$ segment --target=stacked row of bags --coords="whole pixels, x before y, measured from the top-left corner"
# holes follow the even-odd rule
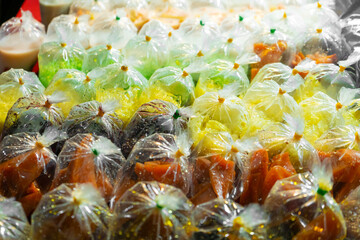
[[[359,93],[355,72],[351,67],[359,61],[360,52],[355,43],[346,41],[344,33],[356,34],[354,21],[341,21],[325,2],[316,2],[301,6],[290,6],[273,11],[254,9],[227,9],[228,19],[214,21],[214,15],[184,20],[176,31],[160,19],[150,21],[139,27],[127,18],[130,7],[111,13],[76,11],[76,15],[63,15],[51,22],[46,38],[53,39],[41,46],[39,55],[40,79],[33,73],[13,68],[0,76],[1,127],[0,164],[0,236],[6,239],[276,239],[356,239],[360,237],[359,218],[360,178],[359,141]],[[123,29],[134,28],[132,38],[128,31],[113,30],[101,21],[101,34],[91,29],[102,16],[114,25],[124,20]],[[115,39],[123,41],[122,47],[116,47]],[[90,46],[92,36],[100,42]],[[167,9],[173,9],[172,1],[167,1]],[[93,1],[94,6],[103,2]]]

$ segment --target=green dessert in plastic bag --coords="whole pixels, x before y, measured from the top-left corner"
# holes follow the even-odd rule
[[[20,203],[12,199],[7,199],[0,196],[0,238],[8,240],[27,240],[30,232],[30,227],[29,223]]]
[[[95,100],[96,95],[95,84],[95,80],[90,73],[88,75],[78,70],[64,69],[58,71],[48,86],[45,91],[46,94],[51,94],[57,91],[63,91],[66,97],[67,101],[59,104],[59,106],[62,110],[65,116],[68,115],[72,107],[80,103],[88,101]]]
[[[31,93],[42,92],[45,90],[35,73],[29,72],[19,69],[11,69],[5,72],[0,75],[0,110],[1,108],[0,115],[0,131],[2,131],[3,125],[5,121],[7,113],[13,105],[19,98],[30,95]]]
[[[87,53],[84,59],[82,70],[86,73],[87,73],[94,69],[98,67],[105,67],[109,65],[114,63],[118,63],[123,61],[123,56],[120,50],[115,49],[112,45],[100,45],[87,50]]]
[[[195,98],[194,89],[194,85],[192,77],[186,71],[182,71],[181,69],[173,67],[164,67],[166,68],[159,69],[153,74],[149,80],[149,89],[146,91],[152,92],[158,89],[164,91],[164,95],[168,94],[178,102],[182,106],[187,106],[192,104]]]
[[[199,97],[205,93],[211,91],[215,91],[225,88],[223,87],[229,84],[236,83],[240,84],[240,95],[245,93],[249,85],[249,81],[247,76],[244,70],[239,63],[235,62],[230,62],[222,60],[217,60],[209,64],[208,70],[201,73],[199,80],[197,83],[195,91],[197,97]]]
[[[143,92],[148,85],[147,79],[138,71],[131,66],[115,63],[103,68],[99,68],[95,69],[88,74],[94,77],[95,82],[96,96],[96,101],[103,102],[107,100],[117,100],[121,107],[115,111],[122,121],[126,124],[136,110],[141,104],[139,99],[141,95],[144,95]]]
[[[44,195],[37,208],[32,215],[31,237],[35,240],[40,239],[59,239],[105,239],[107,235],[109,225],[112,215],[105,201],[94,187],[89,184],[64,184]]]
[[[197,231],[193,234],[191,239],[198,240],[212,239],[215,240],[234,240],[263,239],[267,239],[266,228],[269,219],[265,211],[257,204],[251,204],[245,207],[244,207],[237,203],[230,200],[220,199],[214,199],[214,200],[198,205],[195,209],[192,214],[195,227],[197,228]]]
[[[39,77],[44,86],[47,87],[57,72],[62,69],[74,69],[81,70],[83,65],[83,61],[86,54],[85,49],[80,45],[71,43],[71,44],[55,42],[47,42],[41,46],[38,58],[39,60]]]
[[[191,225],[190,217],[192,209],[192,205],[181,190],[174,187],[156,182],[139,182],[127,191],[125,193],[115,205],[114,210],[114,218],[111,224],[110,231],[110,235],[109,239],[113,240],[118,239],[146,239],[151,240],[170,239],[168,240],[177,239],[184,240],[189,238],[187,232]]]

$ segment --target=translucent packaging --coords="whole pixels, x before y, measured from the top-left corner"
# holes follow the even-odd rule
[[[60,127],[64,120],[64,116],[58,104],[64,101],[64,97],[60,91],[50,96],[47,96],[42,93],[34,93],[19,99],[12,107],[9,111],[3,128],[2,137],[16,133],[25,132],[36,132],[43,133],[47,127]]]
[[[120,50],[116,49],[111,45],[102,45],[94,47],[93,47],[87,50],[87,53],[84,60],[82,70],[86,73],[87,73],[94,69],[98,67],[105,67],[114,63],[117,63],[122,62],[124,57]]]
[[[241,99],[236,96],[240,94],[240,89],[239,83],[234,83],[227,86],[217,92],[208,92],[203,95],[195,100],[193,107],[194,112],[197,112],[204,116],[209,117],[210,119],[218,121],[228,127],[235,136],[242,137],[246,133],[249,123],[250,116],[244,103]]]
[[[123,122],[126,124],[139,106],[140,106],[139,100],[141,95],[143,95],[143,91],[147,88],[148,82],[146,78],[138,71],[132,67],[124,64],[115,63],[103,68],[99,68],[95,69],[88,74],[94,78],[95,83],[96,95],[96,99],[100,102],[104,102],[110,100],[117,100],[121,107],[115,111]]]
[[[46,94],[52,94],[58,91],[63,91],[67,100],[59,104],[59,106],[62,110],[65,116],[68,115],[72,107],[78,104],[89,101],[95,100],[96,96],[95,84],[95,80],[91,74],[86,74],[78,70],[72,69],[63,69],[58,71],[48,86],[45,91]]]
[[[273,121],[280,122],[282,121],[284,113],[290,114],[294,114],[298,113],[300,109],[294,98],[289,94],[296,89],[296,84],[292,83],[287,84],[286,82],[280,85],[276,82],[272,80],[267,80],[263,82],[259,81],[255,83],[249,88],[244,97],[244,102],[252,106],[257,110],[264,112],[267,117]],[[253,119],[252,124],[256,124],[257,119]],[[296,81],[300,79],[295,79]]]
[[[135,145],[129,156],[128,155],[126,166],[120,170],[115,191],[115,198],[118,199],[128,189],[138,182],[143,181],[156,181],[174,186],[182,190],[184,194],[188,194],[192,185],[191,179],[192,173],[192,167],[189,161],[191,142],[186,133],[177,136],[164,133],[156,133],[154,134],[139,140]]]
[[[332,171],[328,164],[324,164],[313,168],[313,173],[309,172],[295,175],[291,177],[276,182],[265,202],[264,207],[267,212],[269,212],[271,224],[269,234],[274,238],[278,237],[296,239],[313,239],[317,238],[326,239],[344,239],[346,234],[346,226],[344,218],[340,208],[333,198],[330,192],[333,184],[332,179]]]
[[[159,100],[154,100],[144,104],[137,110],[124,130],[124,134],[121,140],[121,148],[126,158],[131,151],[136,142],[142,138],[149,136],[155,133],[166,133],[179,135],[187,126],[187,123],[191,115],[188,109],[180,108],[180,109],[173,104],[165,101]]]
[[[269,219],[263,208],[256,204],[251,204],[245,207],[242,206],[237,203],[230,200],[220,199],[215,199],[211,201],[197,206],[194,210],[192,215],[194,220],[194,225],[199,229],[193,234],[191,239],[263,239],[267,239],[266,230],[266,226],[269,220]]]
[[[170,239],[168,240],[177,239],[184,240],[189,238],[187,232],[192,227],[190,217],[192,209],[192,204],[186,197],[182,191],[174,187],[156,182],[139,182],[125,193],[121,199],[115,204],[114,211],[115,216],[110,228],[110,239],[129,239],[142,238],[151,240]]]
[[[313,165],[318,159],[317,153],[315,149],[303,136],[305,126],[305,122],[302,116],[292,116],[288,114],[284,114],[284,123],[275,124],[258,133],[259,142],[269,151],[270,158],[278,154],[288,153],[290,158],[291,163],[297,172],[302,172],[310,170]]]
[[[197,83],[195,91],[197,97],[199,97],[207,92],[212,91],[217,91],[223,89],[227,85],[231,84],[236,83],[240,85],[240,95],[244,94],[249,86],[249,80],[245,72],[243,67],[236,61],[234,63],[232,62],[221,60],[216,60],[210,64],[208,70],[200,73],[200,77]]]
[[[21,202],[25,211],[28,215],[34,210],[40,200],[43,193],[47,192],[50,187],[56,171],[56,167],[57,163],[55,154],[51,150],[50,146],[57,141],[64,139],[64,136],[54,129],[50,128],[42,135],[35,133],[19,133],[8,136],[4,138],[0,145],[1,152],[0,155],[0,195],[7,197],[14,197]]]
[[[360,195],[360,187],[358,187],[343,201],[341,202],[340,207],[344,216],[346,222],[347,230],[347,237],[351,239],[355,239],[360,237],[359,224],[359,217],[358,217],[360,213],[359,203]]]
[[[31,93],[42,92],[45,90],[35,73],[29,72],[19,69],[11,69],[5,72],[0,75],[0,109],[1,107],[0,116],[0,131],[1,131],[6,118],[7,113],[13,105],[19,98],[30,95]]]
[[[30,227],[29,223],[20,203],[12,199],[7,199],[3,197],[0,197],[0,238],[4,239],[13,240],[27,240],[30,232]]]
[[[196,205],[209,201],[216,198],[231,199],[235,200],[240,196],[242,179],[245,172],[248,166],[247,160],[244,156],[243,150],[239,144],[233,140],[230,134],[225,132],[219,133],[210,133],[204,136],[204,137],[197,146],[192,154],[192,164],[194,165],[193,188],[191,201]]]
[[[55,178],[53,187],[56,187],[63,183],[89,183],[100,192],[108,203],[112,197],[116,175],[119,170],[125,162],[125,159],[122,154],[120,149],[107,138],[90,134],[78,134],[66,141],[63,148],[58,157],[59,166],[60,168],[59,173]]]
[[[100,45],[111,45],[113,48],[120,49],[124,48],[130,39],[136,36],[137,32],[137,28],[135,26],[128,17],[124,16],[119,10],[114,13],[107,13],[109,12],[104,13],[98,17],[97,17],[91,27],[91,31],[89,39],[90,39],[90,46],[92,47]]]
[[[79,133],[91,133],[96,135],[105,137],[109,139],[114,143],[118,143],[119,138],[122,133],[123,124],[115,112],[119,106],[116,101],[109,101],[102,103],[95,101],[90,101],[74,106],[65,120],[62,126],[62,129],[67,132],[68,136],[72,137]]]
[[[110,10],[110,2],[112,1],[106,0],[75,0],[72,4],[70,8],[70,14],[74,14],[80,16],[80,15],[96,13],[103,12],[109,10]]]
[[[183,71],[179,68],[171,67],[167,67],[156,70],[149,80],[149,88],[147,91],[151,92],[158,91],[163,91],[163,95],[168,95],[175,100],[182,106],[188,106],[192,104],[195,98],[194,88],[195,88],[193,80],[190,74],[185,71]]]
[[[41,46],[38,58],[39,58],[39,76],[40,80],[45,87],[47,87],[57,72],[62,69],[74,69],[81,70],[83,65],[83,61],[86,54],[85,49],[81,45],[72,43],[68,44],[64,42],[63,43],[55,42],[47,42]]]
[[[99,239],[106,239],[109,225],[112,218],[112,215],[106,203],[99,192],[94,187],[89,184],[64,184],[44,195],[38,207],[32,215],[31,238],[35,240],[40,239]]]
[[[30,11],[21,11],[23,15],[19,18],[14,17],[2,24],[0,28],[0,73],[11,68],[23,68],[29,72],[36,62],[38,53],[45,36],[45,26],[34,19]]]
[[[46,38],[46,42],[57,42],[69,44],[74,43],[82,45],[82,47],[86,49],[90,47],[89,42],[89,37],[90,27],[87,19],[83,18],[79,18],[73,15],[60,15],[52,20],[48,28]]]

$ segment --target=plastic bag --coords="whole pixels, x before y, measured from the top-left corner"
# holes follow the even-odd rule
[[[120,11],[116,11],[115,14],[107,12],[97,18],[94,22],[91,27],[91,31],[89,39],[90,39],[90,46],[92,47],[100,45],[111,45],[113,48],[120,49],[124,48],[129,40],[134,37],[135,37],[137,33],[137,29],[130,19],[123,15]]]
[[[274,28],[275,29],[270,29],[268,33],[261,35],[254,45],[253,48],[254,52],[261,58],[260,62],[251,65],[251,79],[253,79],[261,68],[267,64],[272,63],[280,62],[285,64],[290,65],[293,59],[295,50],[293,44],[288,36]]]
[[[112,215],[106,203],[99,192],[94,187],[89,184],[64,184],[44,195],[39,205],[36,210],[32,215],[31,235],[32,239],[50,239],[106,239],[109,225]]]
[[[22,17],[18,18],[14,17],[2,24],[0,28],[0,73],[11,68],[23,68],[26,70],[30,71],[33,66],[36,62],[38,53],[45,36],[45,26],[34,19],[30,11],[22,11]]]
[[[56,156],[52,151],[50,147],[53,143],[64,139],[64,135],[52,128],[48,128],[46,132],[42,135],[38,133],[19,133],[8,136],[4,138],[0,145],[1,152],[0,153],[0,194],[6,197],[14,197],[21,202],[25,211],[28,215],[34,210],[41,198],[43,192],[47,192],[51,185],[56,171],[57,162]]]
[[[140,97],[148,85],[148,81],[142,74],[132,67],[124,64],[115,63],[103,68],[99,68],[95,69],[88,74],[94,78],[95,83],[96,95],[96,99],[100,102],[104,102],[110,100],[117,100],[121,107],[115,111],[123,122],[127,124],[129,120],[136,110],[141,104],[139,102]]]
[[[188,120],[192,114],[188,110],[183,108],[179,109],[173,104],[165,101],[159,100],[154,100],[144,104],[137,110],[124,130],[124,134],[121,140],[121,148],[126,158],[131,151],[136,142],[142,138],[149,136],[155,133],[166,133],[178,135],[187,127]]]
[[[325,94],[321,92],[317,93],[312,97],[300,102],[300,107],[304,113],[305,123],[305,128],[304,135],[310,143],[314,143],[323,133],[332,128],[338,126],[345,124],[349,124],[358,125],[359,123],[357,115],[359,108],[359,95],[360,93],[358,89],[354,89],[340,88],[339,94],[338,101],[336,101]]]
[[[210,20],[203,18],[187,18],[180,26],[179,33],[182,38],[186,43],[195,44],[204,48],[209,48],[214,41],[217,41],[220,34],[220,30],[218,25]]]
[[[54,42],[49,42],[43,44],[40,49],[39,56],[39,76],[40,80],[45,87],[47,87],[57,72],[62,69],[74,69],[81,70],[83,65],[83,61],[86,54],[85,49],[81,45],[77,44],[70,44]]]
[[[360,194],[360,187],[358,187],[343,201],[341,202],[340,207],[344,216],[346,222],[347,230],[347,238],[351,239],[355,239],[360,237],[359,224],[360,224],[359,219],[360,210],[359,206]]]
[[[89,183],[98,189],[107,202],[109,201],[113,193],[113,188],[117,173],[125,161],[120,149],[107,138],[90,134],[78,134],[66,141],[64,146],[58,157],[58,161],[60,166],[60,172],[55,178],[53,187],[56,187],[63,183]]]
[[[94,69],[98,67],[105,67],[114,63],[117,63],[122,62],[124,57],[120,50],[115,49],[112,45],[100,45],[102,46],[97,46],[87,50],[87,53],[85,57],[82,69],[85,73],[87,73]]]
[[[322,26],[329,23],[330,24],[338,23],[339,19],[339,17],[331,8],[333,4],[334,6],[334,1],[313,1],[313,3],[303,5],[299,12],[303,15],[303,18],[308,26],[313,26],[315,22],[317,25]]]
[[[166,40],[171,29],[167,26],[158,21],[154,20],[145,24],[141,30],[138,35],[131,39],[127,44],[124,50],[125,55],[127,59],[131,64],[134,67],[140,72],[148,79],[149,79],[154,72],[158,69],[165,66],[167,59],[167,42]]]
[[[192,209],[192,204],[186,197],[182,191],[174,187],[156,182],[139,182],[125,193],[121,199],[116,204],[114,210],[115,218],[110,227],[110,240],[121,239],[152,239],[156,240],[165,239],[178,239],[183,240],[188,239],[187,231],[191,226],[190,216]]]
[[[70,8],[70,14],[74,14],[80,16],[80,15],[96,13],[100,12],[104,12],[110,10],[110,6],[111,1],[107,0],[75,0],[72,4]]]
[[[30,95],[32,93],[39,92],[43,92],[44,88],[35,73],[29,72],[19,69],[10,69],[9,71],[5,72],[0,75],[0,110],[1,108],[0,115],[0,131],[2,131],[3,125],[5,121],[8,111],[19,98]]]
[[[196,96],[199,97],[207,92],[220,90],[225,86],[230,84],[237,83],[240,85],[240,95],[244,94],[249,86],[249,81],[247,76],[244,70],[240,65],[240,64],[235,61],[234,63],[222,60],[216,60],[210,64],[208,70],[200,73],[200,77],[195,89]]]
[[[258,23],[256,22],[255,17],[256,13],[254,11],[248,10],[247,11],[243,11],[238,14],[235,14],[228,17],[223,20],[220,25],[220,31],[223,33],[227,34],[231,34],[243,36],[249,35],[256,34],[260,31],[260,27]]]
[[[270,216],[270,227],[269,234],[274,238],[279,237],[295,239],[344,239],[346,234],[346,228],[345,221],[339,206],[333,198],[330,192],[333,186],[332,177],[332,171],[329,164],[313,167],[313,173],[308,172],[296,175],[276,182],[265,202],[264,207]]]
[[[90,133],[110,139],[113,143],[117,144],[119,137],[122,133],[123,124],[115,112],[119,106],[116,101],[109,101],[102,103],[95,101],[90,101],[74,106],[65,120],[61,128],[66,131],[69,137],[72,137],[79,133]]]
[[[236,96],[240,94],[240,87],[238,83],[228,85],[217,92],[208,92],[203,95],[195,100],[193,107],[194,112],[197,112],[204,116],[206,116],[213,120],[218,121],[223,124],[230,129],[233,134],[237,135],[237,137],[242,137],[246,132],[249,125],[249,120],[250,116],[245,105],[241,99]]]
[[[86,74],[78,70],[72,69],[63,69],[58,71],[48,86],[45,91],[46,94],[52,94],[58,91],[63,91],[65,95],[67,101],[63,102],[58,105],[62,110],[65,116],[68,115],[72,107],[78,104],[88,101],[95,100],[96,96],[95,84],[95,80],[91,74]]]
[[[285,123],[281,123],[275,124],[264,130],[259,132],[258,136],[260,144],[266,148],[269,152],[269,156],[272,157],[279,154],[288,153],[292,164],[295,169],[298,173],[302,172],[309,171],[313,165],[318,159],[317,153],[315,149],[303,136],[305,126],[305,122],[302,116],[292,116],[288,114],[284,114],[284,119]]]
[[[192,175],[192,167],[189,162],[189,157],[191,152],[190,148],[192,144],[187,134],[183,133],[177,136],[165,133],[155,133],[147,137],[141,139],[136,143],[128,157],[126,165],[119,171],[118,179],[115,191],[115,198],[118,199],[128,189],[138,182],[143,181],[156,181],[176,187],[182,190],[184,194],[188,194],[192,185],[191,177]]]
[[[272,80],[267,80],[263,82],[259,81],[255,83],[249,88],[244,97],[244,101],[248,104],[253,106],[257,109],[265,113],[267,117],[273,121],[280,122],[282,121],[284,113],[292,114],[299,112],[300,108],[292,96],[288,95],[301,83],[299,78],[294,78],[294,83],[286,82],[281,85]],[[256,124],[256,122],[253,122],[249,124]],[[300,81],[297,84],[296,81]],[[256,119],[253,120],[256,121]]]
[[[193,188],[191,201],[196,205],[209,201],[215,198],[232,199],[236,199],[239,197],[241,190],[241,183],[243,175],[247,168],[247,164],[242,147],[239,143],[234,141],[229,133],[222,132],[220,133],[210,133],[204,136],[204,137],[197,146],[192,154],[192,164],[194,165]]]
[[[193,212],[194,225],[199,229],[193,234],[191,239],[267,239],[266,230],[266,226],[269,220],[267,215],[263,209],[257,204],[252,204],[245,207],[242,206],[237,203],[230,200],[219,199],[215,199],[211,201],[197,206]]]
[[[57,42],[69,44],[73,43],[80,44],[86,49],[90,47],[89,43],[89,39],[90,27],[87,19],[77,17],[73,15],[60,15],[52,20],[48,28],[46,38],[46,42]]]
[[[341,61],[338,62],[339,66],[332,64],[318,64],[313,67],[309,72],[305,79],[305,84],[299,91],[297,99],[300,100],[304,100],[307,98],[312,97],[315,93],[319,91],[323,92],[327,94],[331,97],[335,99],[339,97],[339,92],[342,87],[351,88],[356,88],[356,82],[354,81],[356,77],[351,71],[345,70],[355,63],[359,61],[359,50],[360,49],[356,48],[353,53],[349,56],[347,60]]]
[[[160,90],[164,91],[163,95],[168,95],[172,98],[176,100],[181,106],[188,106],[192,104],[195,98],[194,88],[195,88],[193,80],[191,76],[186,71],[182,71],[181,69],[173,67],[167,67],[160,69],[156,70],[149,80],[149,89],[146,91],[152,93],[154,88],[160,88]]]
[[[47,127],[51,127],[52,126],[57,128],[60,127],[64,120],[63,114],[61,110],[58,106],[58,104],[65,100],[61,92],[58,92],[50,96],[47,96],[41,93],[34,93],[19,99],[12,107],[9,111],[3,128],[2,137],[13,134],[23,132],[36,132],[43,133]]]
[[[1,197],[0,198],[0,238],[4,239],[15,240],[15,239],[22,240],[27,240],[30,232],[30,227],[29,223],[20,203],[15,201],[12,199],[8,199]]]

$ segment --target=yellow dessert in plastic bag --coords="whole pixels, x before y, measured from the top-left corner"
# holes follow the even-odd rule
[[[292,86],[281,86],[273,80],[270,80],[262,82],[258,82],[251,86],[246,93],[244,97],[244,101],[248,104],[255,106],[256,110],[263,111],[269,119],[279,122],[282,121],[283,116],[284,112],[290,114],[299,112],[299,107],[293,97],[288,94],[288,90],[292,91],[291,90]]]
[[[20,98],[28,95],[35,92],[43,92],[44,88],[35,73],[29,72],[19,69],[10,69],[9,71],[5,72],[0,75],[0,131],[2,131],[3,126],[7,113],[16,101]]]
[[[242,100],[235,95],[239,92],[239,88],[237,84],[232,84],[225,87],[225,88],[217,92],[208,92],[195,100],[193,107],[194,112],[196,112],[212,120],[215,120],[225,125],[231,132],[233,134],[241,138],[246,132],[248,128],[250,117],[246,107]]]

